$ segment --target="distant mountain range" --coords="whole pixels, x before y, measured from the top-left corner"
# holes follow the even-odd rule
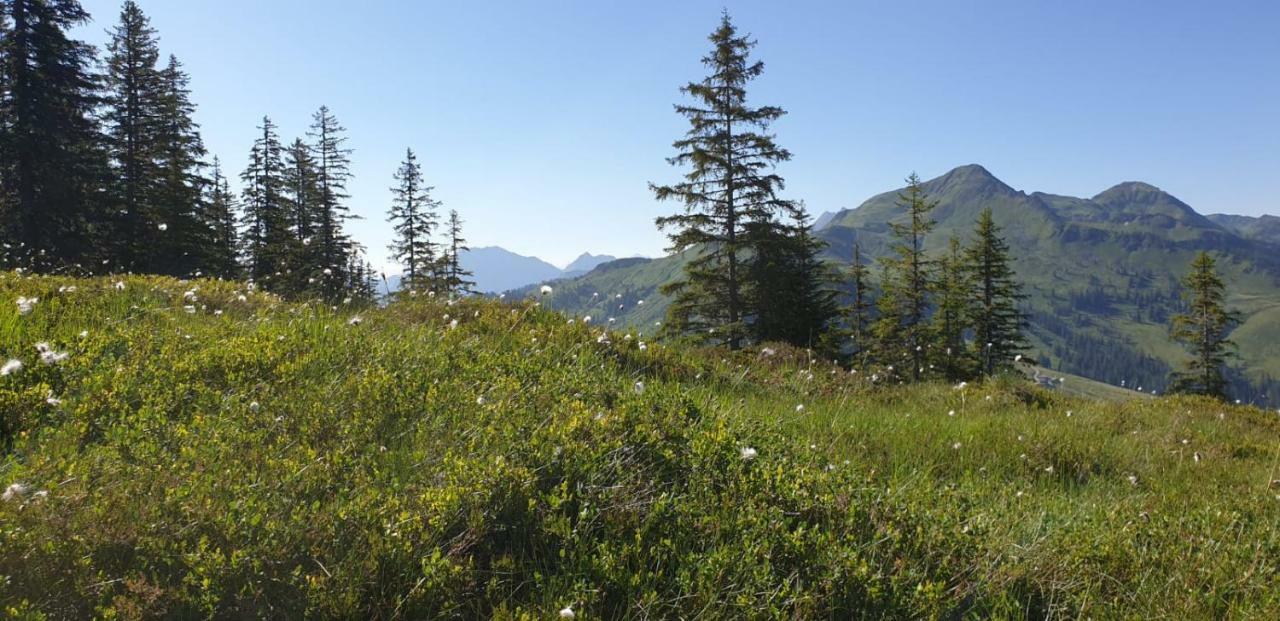
[[[536,257],[521,255],[496,246],[469,249],[461,253],[460,261],[463,268],[472,272],[477,291],[484,293],[496,293],[518,288],[531,284],[584,275],[599,265],[616,260],[614,256],[583,253],[563,269]],[[399,290],[401,279],[399,275],[388,275],[386,288],[391,291]]]
[[[1179,281],[1195,253],[1203,249],[1215,253],[1229,288],[1229,305],[1241,313],[1242,323],[1234,332],[1243,368],[1235,377],[1235,393],[1243,399],[1280,403],[1280,318],[1280,218],[1200,214],[1179,199],[1147,183],[1125,181],[1088,199],[1015,190],[978,165],[967,165],[924,183],[924,190],[938,203],[932,214],[938,225],[925,242],[928,247],[941,249],[952,234],[966,241],[981,210],[990,207],[1015,255],[1015,268],[1028,296],[1025,306],[1035,356],[1047,367],[1126,387],[1163,390],[1169,370],[1180,364],[1186,354],[1166,337],[1169,317],[1182,309]],[[679,277],[689,254],[650,260],[613,261],[581,276],[561,282],[547,304],[570,313],[614,317],[620,323],[644,329],[663,317],[668,301],[657,291],[660,285]],[[898,189],[869,198],[856,208],[821,216],[815,223],[816,234],[827,243],[826,258],[838,264],[848,263],[854,241],[873,259],[889,253],[890,224],[905,214],[896,204]]]

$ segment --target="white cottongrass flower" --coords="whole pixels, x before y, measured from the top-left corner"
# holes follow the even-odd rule
[[[953,450],[959,450],[962,446],[963,445],[959,442],[955,442],[952,446]]]
[[[476,404],[481,406],[485,404],[486,401],[484,396],[483,395],[479,395],[476,400]]]
[[[449,327],[451,330],[457,328],[459,323],[457,319],[456,318],[450,321]]]
[[[16,482],[9,485],[0,497],[0,500],[7,501],[14,500],[26,495],[29,489],[27,485],[19,482]]]
[[[558,614],[561,619],[575,619],[575,613],[570,606],[566,606],[566,607],[560,610]]]
[[[592,320],[592,316],[588,315],[584,317],[583,316],[582,322],[585,324],[590,324]]]
[[[352,326],[357,326],[361,324],[363,320],[359,315],[357,315],[350,318],[347,323]]]
[[[959,390],[963,390],[967,387],[967,383],[968,382],[962,381],[954,387],[954,389]]]
[[[763,356],[770,357],[776,355],[776,350],[769,347],[764,347],[761,352]]]
[[[796,413],[797,412],[802,412],[806,409],[804,404],[797,404],[795,408]]]
[[[599,344],[606,344],[604,345],[611,344],[607,334],[602,334],[596,338],[596,342]]]
[[[553,291],[552,287],[548,285],[542,285],[540,289],[540,294],[543,296],[550,295]]]
[[[1135,474],[1131,474],[1127,476],[1128,482],[1133,486],[1138,486],[1138,478]]]
[[[197,310],[195,306],[193,305],[185,305],[183,308],[186,313],[189,314],[194,314]]]
[[[124,281],[122,280],[117,280],[115,285],[116,291],[124,291]]]
[[[63,361],[69,357],[69,353],[56,351],[47,343],[41,342],[34,345],[40,355],[41,363],[48,365],[52,365]]]
[[[949,409],[948,416],[954,417],[956,413],[954,409],[950,410]]]
[[[10,359],[2,366],[0,366],[0,376],[8,376],[22,369],[23,365],[22,361],[17,359]]]
[[[157,229],[162,232],[167,231],[168,227],[169,226],[165,223],[162,223],[158,224]]]
[[[643,394],[645,389],[645,384],[641,381],[636,381],[634,385],[634,390],[636,394]]]
[[[750,461],[754,459],[758,456],[758,451],[752,447],[749,446],[740,448],[740,458],[744,461]]]
[[[647,346],[645,342],[639,342],[638,345],[638,349],[641,351],[645,351],[647,350]]]
[[[49,391],[45,400],[47,404],[51,406],[56,407],[60,406],[63,401],[54,395],[52,391]]]
[[[249,409],[251,412],[256,413],[260,411],[260,403],[257,401],[252,401],[249,405]]]
[[[1020,362],[1022,359],[1023,358],[1021,354],[1019,354],[1014,357],[1014,362]]]
[[[330,276],[333,273],[331,268],[325,268],[322,270],[322,274],[326,276]]]
[[[19,296],[16,301],[17,308],[20,315],[24,315],[31,312],[38,301],[38,298],[30,298]]]

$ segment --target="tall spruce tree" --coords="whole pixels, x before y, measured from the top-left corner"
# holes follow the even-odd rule
[[[772,239],[772,235],[747,235],[747,227],[778,226],[777,214],[796,215],[797,205],[777,196],[785,181],[772,170],[776,164],[790,159],[790,153],[776,145],[773,136],[764,132],[786,112],[775,106],[749,107],[745,86],[763,72],[763,63],[748,59],[754,41],[739,35],[726,12],[719,26],[709,37],[714,50],[702,59],[710,74],[702,80],[685,85],[681,91],[695,100],[696,105],[676,105],[676,112],[687,118],[691,126],[685,137],[672,143],[678,153],[667,161],[674,166],[690,166],[683,182],[672,185],[649,184],[657,199],[682,202],[682,213],[656,219],[660,230],[670,230],[671,251],[680,252],[695,248],[696,255],[687,263],[683,280],[664,286],[663,291],[673,297],[665,327],[669,332],[693,334],[702,339],[722,342],[737,350],[750,333],[746,318],[748,300],[754,295],[742,261],[759,249],[752,247],[752,239]]]
[[[101,197],[101,189],[108,179],[106,155],[94,111],[99,106],[98,85],[90,67],[94,60],[94,47],[69,37],[69,32],[90,19],[77,0],[0,0],[0,12],[7,27],[0,33],[0,236],[13,247],[12,260],[48,270],[101,259],[99,250],[109,236],[102,223],[106,220],[106,204]]]
[[[154,271],[162,263],[159,248],[177,233],[177,226],[173,231],[157,205],[161,175],[159,168],[160,150],[162,83],[158,69],[159,51],[157,34],[139,6],[131,0],[125,0],[108,44],[104,78],[105,91],[103,116],[115,180],[112,186],[111,198],[117,213],[113,253],[119,267],[146,272]]]
[[[160,93],[157,134],[158,159],[157,166],[158,177],[153,196],[153,204],[161,221],[168,224],[166,233],[162,235],[156,249],[157,258],[150,268],[153,272],[186,275],[209,268],[209,254],[215,232],[201,217],[201,202],[207,180],[203,176],[205,149],[198,127],[192,117],[196,108],[190,99],[189,79],[176,57],[171,55],[166,66],[159,73]]]
[[[461,266],[460,253],[469,250],[462,235],[462,222],[456,210],[450,210],[446,231],[448,247],[445,256],[441,259],[442,267],[443,288],[451,294],[465,295],[473,291],[475,283],[469,279],[473,274]]]
[[[976,366],[965,343],[965,333],[970,327],[968,308],[973,291],[967,264],[964,259],[959,239],[953,236],[949,239],[948,252],[938,261],[937,306],[933,319],[938,347],[932,352],[936,367],[949,382],[972,378]]]
[[[215,277],[229,279],[238,278],[241,273],[238,257],[238,243],[236,203],[227,179],[223,173],[219,159],[215,156],[212,162],[210,180],[206,187],[206,196],[203,202],[204,210],[202,219],[203,223],[212,233],[205,254],[206,270]]]
[[[1228,381],[1225,374],[1225,368],[1228,358],[1234,355],[1234,343],[1227,337],[1239,318],[1225,307],[1225,286],[1216,269],[1216,261],[1209,253],[1202,251],[1193,260],[1190,271],[1183,281],[1184,297],[1188,305],[1187,312],[1175,315],[1172,320],[1171,335],[1173,340],[1187,347],[1192,355],[1182,371],[1172,374],[1170,392],[1176,392],[1207,395],[1224,400],[1228,398]]]
[[[326,298],[333,299],[343,296],[344,283],[349,279],[343,274],[353,247],[343,230],[344,223],[352,217],[345,202],[348,197],[346,186],[350,178],[350,149],[346,147],[345,129],[325,105],[314,113],[312,124],[308,132],[317,176],[318,199],[317,212],[317,235],[319,266],[321,270],[330,270],[323,282],[322,293]]]
[[[973,289],[969,311],[977,357],[983,374],[992,375],[1000,368],[1010,366],[1015,356],[1028,347],[1023,332],[1025,321],[1018,304],[1024,298],[1011,265],[1009,246],[1000,235],[1000,228],[995,224],[991,209],[985,209],[980,215],[976,226],[974,239],[965,251],[965,260]]]
[[[909,365],[907,376],[915,380],[923,379],[931,342],[928,316],[935,279],[934,262],[927,257],[924,248],[925,237],[936,224],[928,215],[937,203],[929,199],[918,176],[913,172],[907,179],[907,187],[898,197],[898,206],[907,211],[907,221],[889,223],[895,240],[892,246],[893,256],[881,258],[886,276],[882,285],[883,293],[878,301],[879,317],[874,326],[881,361]]]
[[[325,296],[323,280],[333,275],[334,269],[326,267],[319,235],[321,210],[318,172],[310,146],[300,139],[296,140],[284,148],[284,170],[283,177],[285,213],[293,242],[290,263],[295,269],[289,287],[295,295]]]
[[[289,226],[284,188],[284,164],[282,158],[282,148],[274,125],[269,117],[264,117],[259,136],[251,149],[248,166],[242,174],[243,241],[249,277],[271,290],[287,293],[291,268],[288,260],[295,254],[294,237]]]
[[[848,333],[851,343],[852,362],[856,365],[864,365],[868,363],[872,349],[872,337],[871,330],[873,305],[870,296],[870,287],[868,269],[863,259],[859,242],[855,241],[853,245],[852,260],[849,270],[850,286],[850,303],[846,310],[846,320]]]
[[[390,188],[393,195],[392,205],[388,213],[388,219],[393,225],[396,237],[389,246],[393,258],[403,266],[404,273],[403,289],[424,288],[435,289],[433,279],[437,257],[437,248],[431,237],[437,225],[436,209],[441,204],[431,198],[432,187],[425,185],[422,170],[412,149],[407,149],[405,158],[394,176],[397,186]]]

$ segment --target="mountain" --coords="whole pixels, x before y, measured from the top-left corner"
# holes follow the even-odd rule
[[[1280,245],[1280,216],[1270,215],[1264,215],[1256,217],[1239,215],[1223,214],[1212,214],[1206,217],[1226,229],[1231,231],[1244,238],[1273,244]]]
[[[1182,201],[1155,186],[1140,182],[1123,182],[1088,198],[1015,190],[978,164],[959,167],[922,185],[937,206],[932,213],[938,225],[926,240],[927,247],[941,249],[952,234],[966,241],[981,210],[990,207],[1015,256],[1014,266],[1028,296],[1025,304],[1034,356],[1043,366],[1120,386],[1162,390],[1169,371],[1185,360],[1185,351],[1168,341],[1168,319],[1182,308],[1180,281],[1194,255],[1203,249],[1215,253],[1229,288],[1229,305],[1240,313],[1242,321],[1232,335],[1239,346],[1242,368],[1233,378],[1235,394],[1245,400],[1280,402],[1280,317],[1280,252],[1266,240],[1270,216],[1235,225],[1223,218],[1203,216]],[[679,278],[687,257],[678,255],[639,263],[604,266],[586,275],[559,283],[547,304],[567,312],[615,318],[618,323],[644,328],[663,318],[668,301],[657,291],[661,284]],[[846,264],[855,240],[872,260],[890,252],[890,225],[906,213],[897,204],[898,189],[873,196],[856,208],[840,211],[816,235],[828,243],[827,259]]]
[[[827,211],[819,215],[814,221],[811,227],[812,230],[817,231],[826,228],[834,219],[837,213],[833,212]]]
[[[561,277],[576,277],[591,271],[598,266],[605,263],[617,260],[617,257],[609,255],[593,255],[589,252],[585,252],[579,256],[562,270]]]
[[[520,255],[496,246],[473,248],[460,254],[460,262],[463,268],[472,272],[477,291],[486,292],[499,292],[522,286],[529,283],[558,278],[562,272],[556,266],[535,257]]]

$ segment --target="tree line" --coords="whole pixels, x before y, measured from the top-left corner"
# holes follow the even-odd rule
[[[879,287],[873,289],[871,271],[855,242],[849,267],[841,273],[819,257],[825,244],[814,236],[804,203],[779,196],[786,183],[775,167],[792,157],[767,130],[786,111],[776,106],[752,107],[747,100],[747,85],[763,72],[763,62],[749,58],[755,42],[739,34],[727,12],[709,38],[713,50],[702,59],[709,75],[680,88],[694,103],[675,107],[689,122],[689,131],[672,145],[677,152],[668,163],[688,169],[679,183],[650,186],[657,199],[679,202],[681,211],[657,219],[658,228],[668,232],[672,252],[693,251],[682,278],[662,290],[673,298],[664,327],[666,333],[738,349],[750,342],[784,341],[847,358],[889,380],[962,379],[991,374],[1008,367],[1025,347],[1024,318],[1017,303],[1023,298],[1011,268],[1009,250],[988,209],[975,224],[974,239],[967,246],[953,238],[946,252],[937,257],[924,248],[924,238],[935,225],[928,213],[935,207],[915,174],[897,201],[907,218],[891,224],[895,242],[890,256],[879,259]]]
[[[263,116],[236,193],[218,157],[208,154],[196,123],[187,74],[176,56],[161,57],[158,34],[136,1],[125,1],[101,59],[94,47],[70,37],[69,30],[90,20],[77,0],[0,0],[0,237],[6,266],[79,273],[139,272],[188,277],[245,278],[267,290],[293,297],[332,300],[374,296],[376,276],[361,247],[347,232],[351,153],[344,128],[330,109],[322,105],[314,114],[305,136],[283,141],[272,118]],[[466,250],[459,215],[451,211],[444,231],[436,231],[438,201],[431,200],[412,151],[396,175],[390,219],[399,236],[392,250],[419,287],[464,292],[472,285],[457,256]],[[432,235],[444,232],[445,241],[433,242]]]
[[[855,239],[848,267],[840,274],[819,257],[825,244],[813,236],[804,203],[779,196],[786,184],[775,168],[792,157],[769,132],[770,125],[787,113],[778,106],[751,106],[747,99],[747,86],[763,72],[764,64],[749,55],[756,42],[738,32],[727,12],[709,38],[712,49],[702,60],[708,75],[679,89],[693,102],[674,107],[690,123],[686,134],[672,144],[676,152],[667,162],[687,170],[677,184],[649,184],[656,198],[680,204],[678,213],[656,219],[658,229],[668,232],[672,252],[693,251],[682,278],[662,288],[673,299],[663,328],[669,334],[739,350],[747,343],[785,342],[841,357],[887,381],[964,380],[993,374],[1013,366],[1028,348],[1023,294],[1011,264],[1012,256],[990,209],[982,211],[967,243],[953,236],[941,251],[925,248],[925,239],[936,224],[929,214],[936,205],[913,172],[896,202],[904,217],[891,223],[892,251],[878,260],[878,287]],[[1225,308],[1225,289],[1210,255],[1201,252],[1184,282],[1189,310],[1172,318],[1170,337],[1193,352],[1184,370],[1170,374],[1171,390],[1227,398],[1226,364],[1232,350],[1227,335],[1236,317]]]

